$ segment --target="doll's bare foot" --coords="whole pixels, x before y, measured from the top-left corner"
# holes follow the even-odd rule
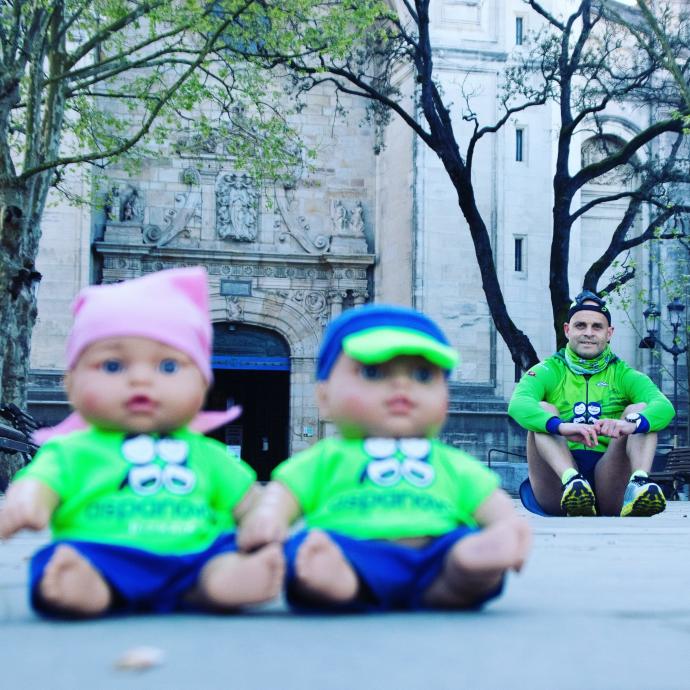
[[[311,530],[297,551],[295,565],[297,586],[304,595],[317,601],[333,603],[346,603],[355,599],[359,590],[359,581],[355,572],[337,545],[321,530]]]
[[[443,569],[424,595],[425,604],[432,606],[460,608],[470,606],[499,586],[507,570],[519,571],[523,565],[531,544],[531,532],[528,524],[523,518],[515,518],[496,523],[455,543],[448,553]]]
[[[46,566],[39,587],[39,593],[46,605],[60,612],[87,617],[100,615],[110,608],[112,601],[112,594],[108,585],[99,572],[73,548],[67,545],[59,545]]]
[[[253,553],[230,553],[217,556],[210,560],[202,569],[197,587],[188,598],[192,603],[211,608],[225,610],[268,601],[278,596],[281,590],[285,569],[284,557],[281,544],[272,543]]]

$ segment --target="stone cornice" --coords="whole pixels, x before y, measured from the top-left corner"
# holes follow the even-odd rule
[[[274,252],[221,251],[187,247],[176,248],[172,247],[156,248],[145,246],[134,246],[130,244],[117,244],[109,242],[96,241],[92,245],[98,253],[104,256],[119,256],[151,261],[192,261],[207,264],[221,264],[231,262],[250,263],[260,265],[270,264],[313,265],[350,266],[367,267],[375,264],[375,254],[322,254],[316,255],[280,253]]]

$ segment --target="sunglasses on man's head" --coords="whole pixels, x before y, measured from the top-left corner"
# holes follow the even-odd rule
[[[603,308],[606,302],[594,293],[588,290],[585,290],[578,294],[575,298],[573,305],[574,306],[575,304],[580,305],[586,301],[593,301]]]

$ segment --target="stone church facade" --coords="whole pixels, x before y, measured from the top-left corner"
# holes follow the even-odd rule
[[[438,319],[461,354],[462,363],[451,379],[451,415],[444,433],[447,441],[485,458],[491,446],[519,450],[525,439],[506,416],[506,404],[517,376],[507,349],[497,336],[488,311],[470,238],[453,190],[439,162],[399,120],[389,125],[382,153],[374,155],[374,132],[364,124],[363,102],[344,96],[338,102],[349,110],[346,119],[337,118],[335,96],[324,90],[313,93],[300,118],[301,135],[319,151],[314,170],[289,189],[271,184],[259,187],[229,160],[217,142],[192,140],[181,131],[163,159],[148,162],[135,178],[113,170],[99,205],[82,211],[59,205],[47,211],[38,269],[43,273],[32,355],[31,409],[42,419],[54,422],[67,412],[60,390],[64,343],[70,324],[69,304],[79,288],[91,282],[111,282],[174,266],[205,265],[210,276],[212,317],[216,336],[213,360],[215,383],[208,400],[213,409],[240,402],[246,410],[239,423],[218,436],[237,449],[266,476],[272,465],[331,431],[327,421],[319,418],[314,395],[315,358],[325,324],[344,309],[371,301],[412,305]],[[552,148],[557,112],[548,105],[525,113],[477,150],[477,197],[490,227],[499,276],[512,318],[528,333],[541,357],[554,350],[548,291],[548,258],[550,245]],[[473,92],[476,112],[490,120],[495,116],[500,76],[515,45],[516,21],[527,31],[536,19],[519,0],[441,0],[432,5],[439,74],[445,94],[463,87]],[[574,292],[624,206],[613,203],[585,215],[573,237],[570,281]],[[633,365],[644,365],[637,347],[644,305],[632,299],[630,323],[614,306],[616,351]],[[646,114],[621,111],[606,124],[612,137],[631,138]],[[613,178],[583,190],[582,203],[591,195],[621,183]],[[402,73],[398,85],[411,95],[415,87],[412,73]],[[595,155],[584,134],[579,155]],[[515,140],[519,129],[523,150],[516,161]],[[637,250],[636,261],[646,266],[646,250]],[[454,112],[459,132],[468,125]]]
[[[273,465],[288,453],[301,449],[323,433],[315,406],[313,370],[322,332],[327,322],[348,307],[360,305],[369,300],[369,271],[374,262],[364,232],[365,205],[371,205],[354,190],[332,192],[318,230],[312,231],[297,194],[283,191],[274,208],[261,203],[263,195],[246,174],[228,169],[226,162],[212,154],[203,159],[180,159],[167,168],[158,168],[158,172],[177,171],[177,179],[159,190],[141,180],[113,181],[106,210],[102,237],[92,242],[96,263],[101,266],[103,282],[114,282],[158,270],[187,265],[204,265],[209,273],[211,317],[215,328],[213,364],[217,381],[209,396],[215,408],[241,404],[245,410],[241,422],[226,431],[228,445],[251,446],[254,464]],[[289,375],[289,394],[281,393],[280,374]],[[244,372],[251,372],[252,384],[244,387],[241,379]],[[253,419],[253,438],[246,434],[247,418]],[[237,399],[235,388],[244,388],[244,397]],[[271,417],[278,421],[273,429]]]

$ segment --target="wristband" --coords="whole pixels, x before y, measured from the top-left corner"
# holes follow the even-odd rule
[[[554,416],[549,419],[546,423],[546,430],[549,434],[556,435],[561,435],[558,429],[560,425],[563,421],[558,417]]]

